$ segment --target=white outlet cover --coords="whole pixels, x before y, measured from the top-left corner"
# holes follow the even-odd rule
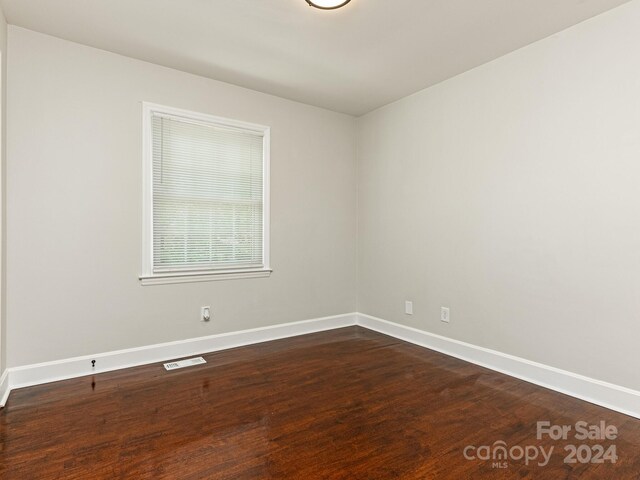
[[[412,301],[405,301],[405,314],[409,315],[413,315],[413,305]]]
[[[451,322],[450,321],[450,309],[447,307],[441,307],[441,321],[447,323]]]

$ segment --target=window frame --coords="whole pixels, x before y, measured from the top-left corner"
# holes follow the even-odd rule
[[[143,178],[142,193],[143,218],[142,241],[142,265],[139,279],[142,285],[150,285],[174,283],[184,283],[231,279],[269,277],[272,271],[270,264],[270,127],[211,115],[142,101],[143,164],[142,169]],[[182,270],[167,272],[154,272],[153,243],[153,137],[152,118],[155,113],[189,121],[245,130],[262,135],[263,141],[263,264],[260,268],[253,266],[247,268]]]

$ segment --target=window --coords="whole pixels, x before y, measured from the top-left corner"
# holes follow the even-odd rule
[[[169,283],[263,276],[270,274],[268,249],[269,227],[268,205],[269,155],[269,128],[146,103],[143,105],[144,155],[144,194],[143,271],[140,278],[143,284]]]

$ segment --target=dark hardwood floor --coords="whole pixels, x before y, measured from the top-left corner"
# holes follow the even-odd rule
[[[6,407],[0,413],[0,478],[8,480],[87,479],[453,479],[640,479],[640,421],[368,330],[353,327],[205,355],[208,364],[168,373],[158,364],[13,391]],[[579,421],[617,426],[619,436],[614,440],[577,441],[571,433],[567,441],[536,440],[537,421],[570,426]],[[547,466],[522,459],[509,459],[506,468],[494,468],[496,460],[465,459],[466,446],[492,446],[502,440],[510,450],[513,446],[554,449]],[[582,458],[597,444],[616,447],[617,463],[564,463],[566,444],[583,445]],[[468,454],[485,450],[467,449]]]

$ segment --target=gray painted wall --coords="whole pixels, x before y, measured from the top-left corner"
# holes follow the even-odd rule
[[[8,363],[9,367],[349,312],[355,311],[355,119],[346,116],[94,49],[11,26],[9,30],[9,123],[7,211]],[[142,100],[271,126],[271,256],[273,273],[270,278],[142,287],[138,280],[141,262],[141,156]],[[214,318],[209,325],[199,321],[200,307],[211,304]]]
[[[640,320],[640,58],[634,45],[640,44],[640,2],[635,1],[360,118],[359,122],[358,161],[358,311],[635,389],[640,389],[640,373],[637,363]],[[440,322],[440,306],[451,307],[451,324]],[[404,300],[413,300],[415,315],[404,315]]]

